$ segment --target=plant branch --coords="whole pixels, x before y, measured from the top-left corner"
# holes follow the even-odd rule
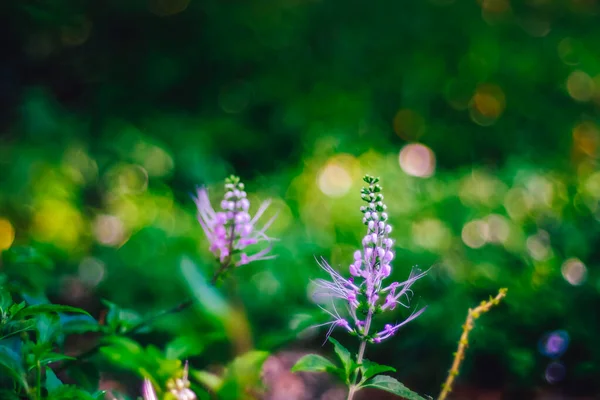
[[[126,337],[131,337],[147,326],[149,326],[157,320],[169,315],[178,313],[192,306],[194,302],[194,298],[190,298],[170,308],[149,316],[132,327],[121,333],[121,336]],[[57,372],[63,371],[70,366],[77,364],[91,357],[97,353],[103,345],[99,343],[81,354],[75,359],[64,362],[61,366],[56,369]],[[215,286],[219,278],[227,269],[231,263],[231,257],[228,257],[220,266],[211,281],[211,285]]]
[[[480,317],[481,314],[489,311],[493,306],[498,305],[502,298],[506,297],[507,289],[502,287],[496,297],[486,301],[482,301],[480,305],[473,309],[469,309],[465,324],[463,325],[463,329],[458,348],[454,355],[454,359],[445,382],[442,386],[442,390],[439,396],[438,400],[445,400],[448,395],[452,390],[452,386],[456,376],[458,376],[460,366],[465,356],[465,352],[468,345],[468,336],[470,332],[474,327],[475,320]]]

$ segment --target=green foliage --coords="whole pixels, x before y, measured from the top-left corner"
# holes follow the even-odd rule
[[[370,378],[376,375],[380,374],[384,372],[394,372],[397,370],[390,366],[385,365],[381,365],[363,358],[362,363],[360,367],[361,377],[361,382],[364,382]]]
[[[374,388],[386,391],[392,393],[408,400],[427,400],[409,389],[401,383],[395,379],[389,376],[383,375],[378,375],[366,382],[362,387],[365,388]]]
[[[292,368],[291,371],[294,372],[322,372],[337,373],[342,370],[327,359],[321,356],[313,354],[309,354],[300,358]]]
[[[224,372],[221,376],[205,371],[193,371],[192,374],[198,382],[217,395],[219,399],[227,400],[246,399],[251,399],[256,398],[254,394],[260,392],[261,388],[261,374],[262,366],[270,353],[263,351],[251,351],[235,358],[226,368]]]

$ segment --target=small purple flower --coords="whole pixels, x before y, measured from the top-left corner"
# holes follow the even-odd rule
[[[317,288],[316,295],[332,300],[339,299],[345,302],[354,327],[339,315],[334,306],[335,313],[328,312],[335,320],[322,325],[331,324],[327,337],[336,326],[342,326],[350,332],[356,332],[361,340],[378,343],[394,335],[402,326],[416,318],[425,311],[425,307],[413,313],[406,319],[394,325],[388,324],[381,330],[373,334],[369,334],[374,315],[388,310],[392,310],[399,304],[408,308],[412,292],[411,287],[417,280],[425,276],[426,272],[421,272],[417,269],[412,270],[407,280],[403,282],[394,282],[386,286],[382,282],[391,275],[392,269],[391,263],[395,257],[393,248],[394,242],[388,235],[393,231],[389,222],[378,178],[367,176],[363,179],[369,186],[361,190],[361,198],[368,204],[360,208],[363,215],[363,223],[368,229],[362,241],[362,249],[354,252],[353,261],[349,266],[350,278],[344,277],[323,260],[318,264],[330,275],[330,280],[319,279],[315,281]]]
[[[253,218],[249,213],[250,203],[244,190],[244,184],[240,182],[238,177],[232,176],[226,179],[225,188],[226,192],[220,205],[221,211],[215,211],[210,202],[207,189],[202,187],[197,190],[197,195],[194,199],[198,210],[198,220],[210,243],[209,248],[222,264],[228,264],[239,266],[255,261],[276,258],[269,254],[273,248],[271,243],[274,239],[267,236],[266,231],[274,221],[275,217],[268,220],[262,227],[258,228],[258,222],[270,204],[270,200],[263,201]],[[246,248],[261,242],[267,242],[267,247],[250,255],[245,252]],[[234,257],[239,253],[239,257]]]

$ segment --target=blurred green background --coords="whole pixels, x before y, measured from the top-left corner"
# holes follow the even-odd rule
[[[400,332],[394,339],[368,350],[369,359],[397,366],[399,378],[413,389],[435,396],[450,364],[467,310],[502,287],[510,289],[505,302],[478,321],[457,387],[467,399],[471,391],[521,399],[560,393],[568,398],[600,394],[599,297],[600,170],[598,166],[600,86],[600,6],[596,0],[431,0],[425,1],[225,0],[27,0],[0,3],[0,250],[32,246],[54,262],[39,266],[12,265],[5,258],[0,269],[10,277],[23,280],[33,295],[47,294],[53,301],[82,306],[101,318],[102,298],[146,314],[179,302],[188,289],[180,268],[182,256],[190,257],[208,276],[215,267],[189,195],[202,183],[210,186],[217,206],[224,176],[238,173],[246,183],[254,207],[268,196],[274,200],[269,212],[280,214],[270,233],[278,239],[275,260],[252,264],[236,271],[237,293],[247,312],[254,346],[264,350],[311,349],[329,353],[329,347],[320,348],[325,331],[305,330],[325,317],[310,300],[310,279],[322,276],[314,257],[322,256],[345,271],[362,236],[359,191],[364,173],[381,176],[398,247],[393,279],[405,279],[413,265],[431,269],[428,277],[416,284],[413,305],[429,305],[427,312]],[[161,334],[187,335],[201,342],[212,316],[201,311],[165,318],[147,342],[161,342]],[[193,362],[200,366],[230,359],[224,338]],[[353,347],[341,331],[333,335]]]

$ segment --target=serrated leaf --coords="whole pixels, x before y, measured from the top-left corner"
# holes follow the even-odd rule
[[[324,372],[335,373],[337,374],[340,369],[337,366],[327,359],[319,355],[310,354],[302,357],[296,363],[291,369],[292,372]]]
[[[8,348],[4,346],[0,346],[0,367],[5,370],[12,379],[25,389],[28,390],[28,385],[26,379],[26,374],[24,369],[22,365],[21,359],[19,355]]]
[[[336,340],[330,337],[329,338],[329,342],[333,343],[335,352],[338,357],[342,363],[343,367],[344,375],[343,377],[348,384],[349,384],[352,372],[356,369],[356,364],[352,357],[351,352],[347,349]]]
[[[409,389],[399,381],[392,377],[384,375],[380,375],[373,378],[362,385],[362,388],[370,387],[386,391],[397,395],[407,400],[427,400],[415,392],[414,392]]]
[[[50,394],[52,393],[61,386],[63,385],[63,384],[53,371],[51,368],[46,368],[46,373],[45,386],[48,391]]]
[[[40,304],[36,305],[33,305],[26,307],[18,312],[15,316],[21,318],[35,315],[53,313],[79,313],[84,314],[89,316],[88,312],[82,309],[74,307],[64,305],[48,304]]]
[[[361,368],[362,380],[365,381],[370,378],[381,373],[391,371],[395,373],[396,369],[390,366],[377,364],[377,363],[364,359],[362,363]]]

